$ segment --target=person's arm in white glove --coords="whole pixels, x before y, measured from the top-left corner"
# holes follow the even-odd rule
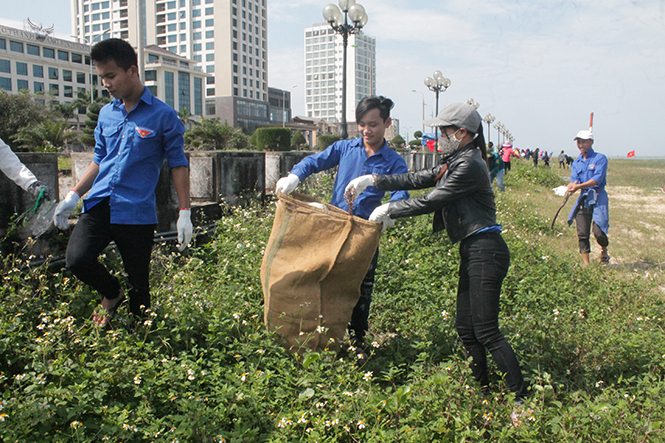
[[[300,181],[299,177],[295,174],[291,173],[286,177],[281,178],[276,184],[275,190],[275,194],[281,191],[285,194],[291,194],[295,190],[298,185]]]
[[[182,252],[191,241],[193,234],[193,228],[191,220],[190,199],[190,190],[189,171],[187,166],[179,166],[171,169],[171,173],[178,198],[180,208],[178,222],[177,220],[178,248]]]
[[[371,213],[368,220],[374,222],[382,224],[382,232],[385,232],[385,230],[390,228],[395,225],[395,221],[389,217],[389,209],[390,203],[386,203],[378,207]]]
[[[362,193],[367,187],[375,185],[375,180],[373,175],[364,175],[354,179],[346,186],[344,194],[347,201],[354,200],[356,199],[358,195]]]
[[[69,226],[67,220],[76,206],[81,197],[90,190],[99,172],[99,165],[93,162],[91,162],[82,177],[76,185],[57,206],[54,213],[53,220],[55,226],[62,230],[66,230]]]
[[[80,199],[80,195],[76,191],[72,189],[68,193],[64,199],[58,204],[55,210],[53,218],[53,222],[56,227],[62,230],[66,230],[69,226],[68,219]]]

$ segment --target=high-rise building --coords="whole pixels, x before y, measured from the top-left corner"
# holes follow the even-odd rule
[[[269,123],[267,59],[267,0],[144,0],[144,44],[158,46],[198,63],[201,70],[211,75],[207,78],[204,94],[206,101],[206,116],[219,118],[235,126],[240,126],[251,132],[256,126]],[[137,18],[137,0],[71,0],[74,13],[72,24],[74,34],[82,41],[96,41],[112,37],[125,39],[134,46],[138,46]]]
[[[321,23],[305,29],[305,82],[306,88],[305,101],[307,116],[320,118],[335,122],[341,122],[342,100],[343,43],[341,35],[335,33],[328,23]],[[376,39],[361,33],[349,36],[347,50],[347,77],[346,118],[349,123],[355,122],[355,107],[363,97],[376,94]]]

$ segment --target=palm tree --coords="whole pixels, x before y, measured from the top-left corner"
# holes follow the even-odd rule
[[[31,150],[46,152],[59,152],[68,141],[75,137],[69,128],[69,123],[65,120],[55,121],[47,120],[22,128],[12,139],[24,147],[31,148]]]
[[[218,150],[238,150],[247,148],[248,144],[248,137],[243,133],[241,129],[235,128],[226,124],[222,125],[218,119],[210,119],[202,118],[200,122],[194,123],[191,129],[184,133],[185,143],[187,148],[197,150],[209,149]]]

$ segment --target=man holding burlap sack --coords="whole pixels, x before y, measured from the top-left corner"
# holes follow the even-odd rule
[[[290,174],[277,182],[275,192],[292,193],[300,182],[313,174],[339,166],[334,184],[332,198],[330,204],[346,212],[350,209],[344,198],[344,192],[348,183],[355,178],[369,174],[399,174],[408,172],[407,166],[403,158],[388,146],[384,136],[386,130],[391,124],[390,111],[394,105],[390,99],[380,96],[373,96],[362,98],[356,109],[356,119],[361,137],[356,139],[338,141],[324,151],[307,157],[294,166]],[[357,353],[364,354],[363,347],[364,336],[369,327],[368,323],[369,311],[373,290],[378,253],[377,249],[360,287],[360,297],[353,311],[348,328],[352,343],[357,348]],[[381,204],[385,192],[377,190],[375,186],[370,186],[353,201],[353,215],[367,220],[372,211]],[[391,201],[409,198],[408,192],[404,191],[391,192]]]

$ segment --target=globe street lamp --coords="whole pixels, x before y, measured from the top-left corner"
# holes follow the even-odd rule
[[[439,94],[441,91],[445,92],[451,84],[450,79],[444,77],[440,70],[433,73],[433,77],[427,77],[424,79],[424,83],[428,88],[431,91],[435,92],[436,100],[436,114],[438,117]],[[438,128],[439,127],[435,126],[435,140],[439,139],[438,138]]]
[[[354,34],[358,34],[368,21],[367,15],[363,6],[355,2],[355,0],[339,0],[339,8],[333,4],[329,4],[323,8],[323,16],[326,21],[336,33],[342,36],[343,42],[343,61],[342,84],[342,94],[341,139],[348,139],[346,112],[347,74],[347,56],[348,36]]]
[[[95,36],[88,36],[84,35],[83,37],[85,42],[86,42],[90,45],[92,53],[92,47],[96,40],[100,39],[101,40],[103,36],[111,31],[111,29],[108,29],[101,33]],[[90,97],[91,95],[91,103],[95,102],[94,101],[94,95],[95,87],[93,81],[93,63],[90,55],[90,74],[91,92]]]
[[[497,122],[494,126],[495,129],[497,129],[497,140],[499,144],[500,146],[501,144],[500,136],[501,130],[501,129],[503,126],[503,124],[499,121],[497,121]]]
[[[488,137],[487,142],[489,142],[491,137],[490,134],[491,124],[495,121],[495,117],[493,116],[489,113],[487,113],[483,118],[483,122],[485,122],[488,128]]]
[[[425,130],[424,127],[425,113],[425,109],[424,94],[421,92],[420,91],[412,90],[412,92],[416,93],[420,93],[422,97],[422,118],[423,122],[422,127],[422,131],[424,134]]]
[[[480,103],[475,102],[473,98],[469,98],[466,103],[472,106],[476,109],[478,109],[480,105],[478,104]]]

